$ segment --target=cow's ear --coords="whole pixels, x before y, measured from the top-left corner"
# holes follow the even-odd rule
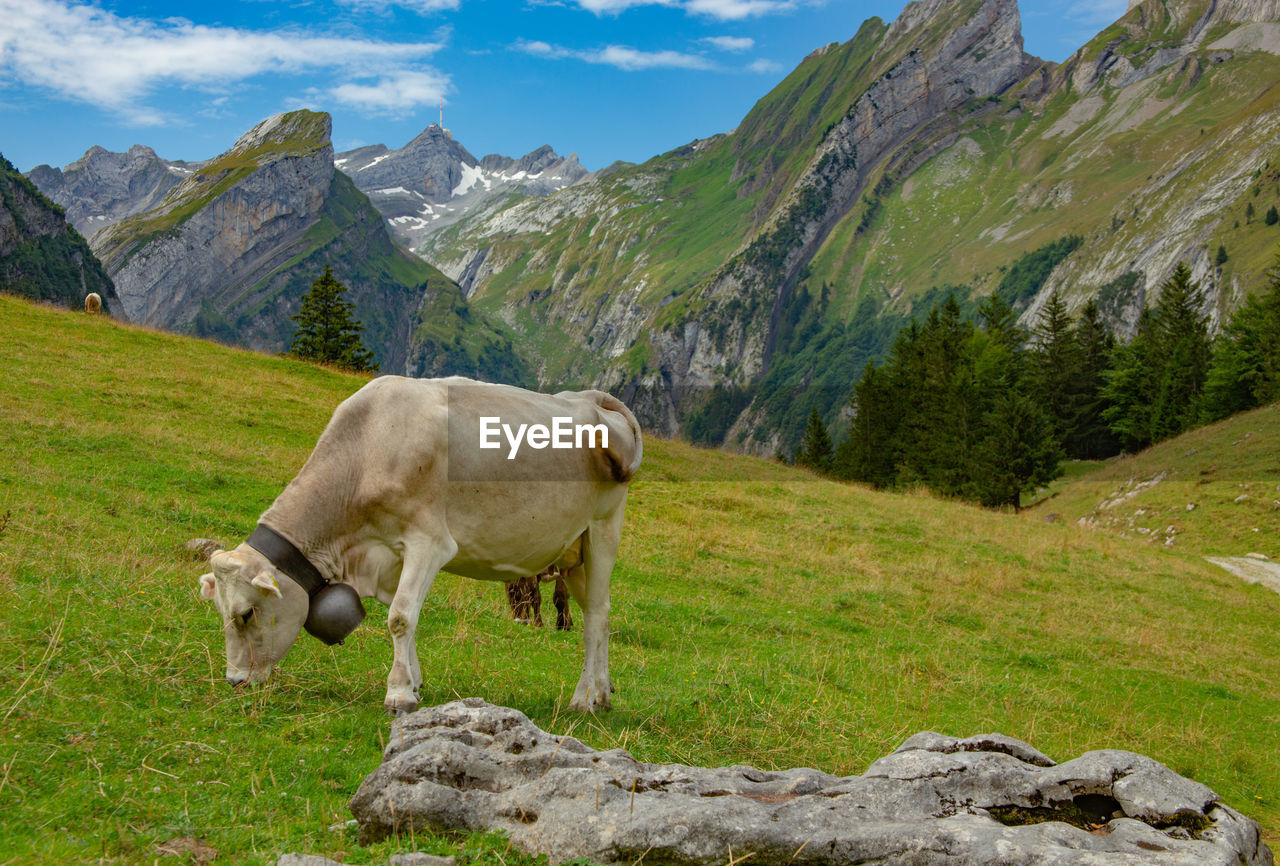
[[[211,573],[203,574],[199,579],[200,589],[200,593],[203,598],[207,600],[213,600],[215,597],[215,576]]]
[[[282,597],[282,593],[274,575],[267,571],[259,571],[251,581],[252,585],[257,587],[265,593],[273,594],[277,597]]]

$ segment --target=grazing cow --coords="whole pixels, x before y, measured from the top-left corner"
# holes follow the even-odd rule
[[[555,581],[553,601],[557,611],[556,629],[569,631],[572,627],[572,618],[568,603],[569,595],[563,576],[558,568],[553,566],[534,576],[519,579],[506,584],[507,597],[513,617],[518,623],[543,626],[541,614],[541,581]]]
[[[100,314],[102,307],[102,300],[100,295],[95,292],[90,292],[85,299],[85,312],[89,314]]]
[[[375,597],[387,605],[394,653],[384,705],[394,713],[416,708],[421,678],[414,637],[420,609],[439,569],[469,577],[507,582],[561,566],[567,587],[584,613],[584,667],[569,706],[580,711],[609,707],[608,637],[609,581],[621,534],[628,483],[642,459],[642,439],[636,419],[622,402],[601,391],[563,392],[553,396],[458,378],[426,380],[387,376],[369,382],[337,408],[305,465],[262,516],[248,542],[210,557],[212,572],[200,577],[201,596],[213,601],[223,620],[227,657],[226,678],[234,684],[264,681],[304,628],[332,644],[347,635],[363,615],[358,598]]]

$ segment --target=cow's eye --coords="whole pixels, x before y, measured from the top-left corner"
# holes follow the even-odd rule
[[[233,621],[237,628],[244,628],[251,622],[256,612],[256,608],[250,608],[246,611],[232,617]]]

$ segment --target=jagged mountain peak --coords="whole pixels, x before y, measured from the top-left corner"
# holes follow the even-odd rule
[[[499,197],[514,193],[539,197],[546,196],[589,176],[574,154],[562,158],[546,144],[517,159],[491,153],[479,161],[448,131],[433,123],[403,147],[392,151],[378,144],[336,154],[335,165],[364,191],[387,220],[393,232],[413,249],[419,249],[425,238]]]
[[[332,119],[328,113],[305,110],[298,110],[271,116],[253,127],[235,142],[229,153],[246,153],[254,151],[271,151],[279,153],[308,152],[320,147],[331,146]]]
[[[68,220],[86,237],[91,237],[109,224],[157,206],[171,189],[204,164],[169,161],[159,157],[151,147],[137,143],[124,152],[113,152],[95,144],[83,156],[61,169],[42,164],[32,169],[27,175],[45,195],[65,209]]]
[[[480,166],[489,171],[507,173],[525,172],[530,175],[536,175],[549,168],[565,163],[577,164],[577,153],[561,158],[550,145],[545,144],[517,159],[498,154],[488,154],[480,162]]]
[[[957,0],[914,0],[905,6],[898,16],[890,25],[886,35],[886,40],[895,39],[929,24],[941,11],[954,4]]]
[[[912,0],[889,26],[882,44],[884,49],[895,48],[909,36],[911,50],[918,50],[939,39],[943,47],[959,42],[963,43],[974,29],[990,30],[997,29],[1008,36],[1008,48],[1021,54],[1023,48],[1020,14],[1016,0]]]

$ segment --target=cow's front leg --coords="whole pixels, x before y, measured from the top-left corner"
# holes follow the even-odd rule
[[[457,548],[451,538],[445,543],[427,543],[406,549],[400,580],[388,612],[388,625],[393,647],[393,662],[388,678],[384,705],[390,713],[411,712],[417,708],[420,688],[422,681],[415,640],[416,628],[425,598],[441,566],[452,558]]]

